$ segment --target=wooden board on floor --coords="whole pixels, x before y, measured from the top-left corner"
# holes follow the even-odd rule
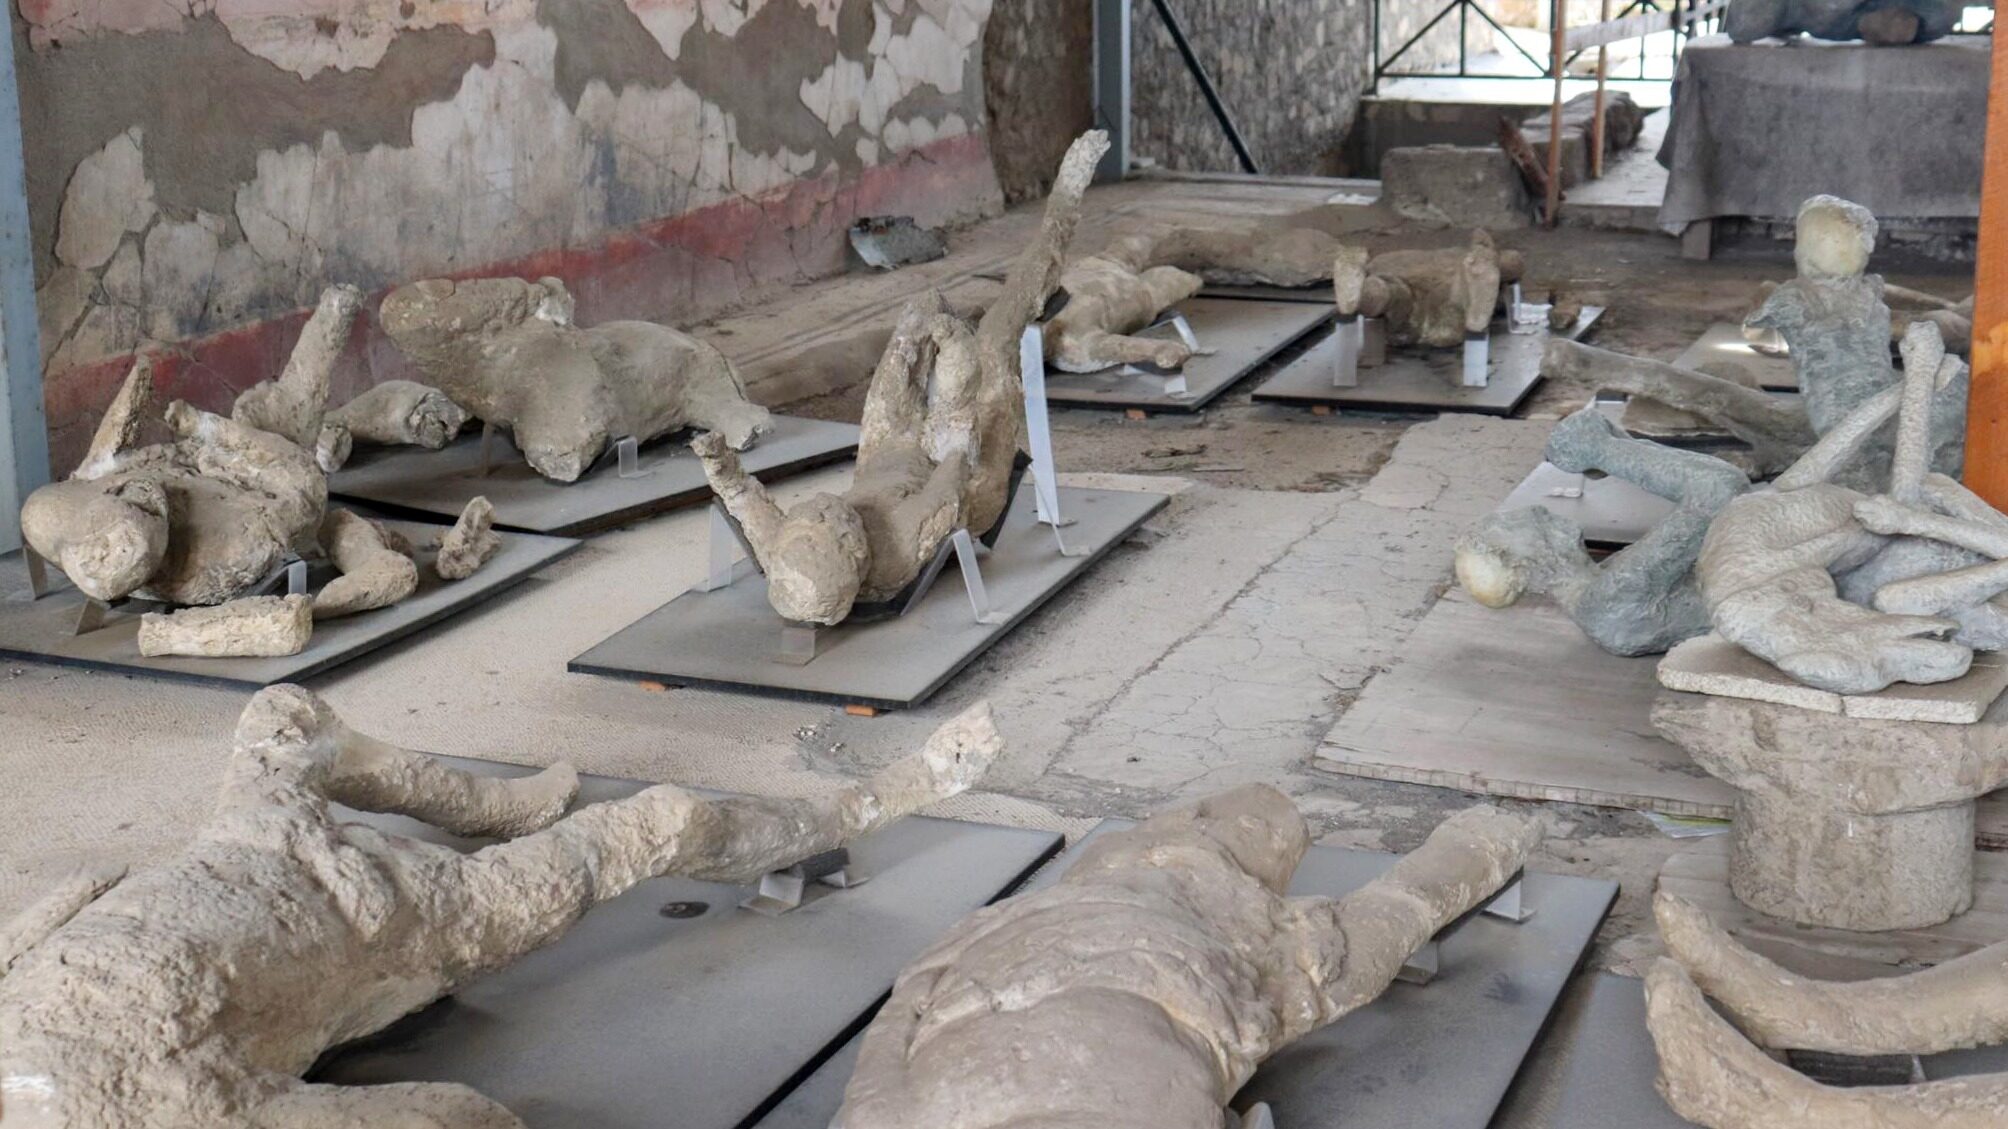
[[[1887,974],[1892,967],[1913,968],[1938,964],[2008,939],[2008,854],[1984,850],[1976,856],[1975,904],[1972,910],[1944,924],[1926,928],[1867,933],[1798,925],[1751,910],[1733,896],[1728,883],[1730,845],[1726,835],[1699,841],[1670,856],[1659,877],[1661,887],[1703,908],[1716,923],[1747,944],[1802,974],[1844,979]]]
[[[1653,730],[1648,713],[1659,688],[1654,673],[1658,656],[1625,658],[1608,654],[1589,641],[1561,609],[1545,598],[1530,597],[1506,609],[1486,609],[1455,588],[1434,605],[1405,641],[1395,666],[1377,675],[1324,738],[1314,758],[1316,767],[1347,775],[1422,784],[1523,799],[1563,801],[1689,816],[1729,817],[1734,792]],[[2008,804],[1998,792],[1979,801],[1979,841],[1984,847],[2008,846]]]

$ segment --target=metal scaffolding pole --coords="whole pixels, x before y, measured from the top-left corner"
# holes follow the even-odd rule
[[[5,367],[5,395],[0,397],[0,553],[20,548],[19,511],[26,494],[49,480],[49,454],[42,386],[38,323],[25,182],[20,103],[11,34],[0,34],[0,365]]]

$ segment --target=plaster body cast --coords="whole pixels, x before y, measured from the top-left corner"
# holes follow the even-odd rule
[[[1371,256],[1362,248],[1344,247],[1336,258],[1333,275],[1337,311],[1342,317],[1358,315],[1385,319],[1390,342],[1437,348],[1459,347],[1468,336],[1486,334],[1502,299],[1502,287],[1520,279],[1525,271],[1524,257],[1517,251],[1500,251],[1489,231],[1475,229],[1465,247],[1426,251],[1402,250]]]
[[[1099,836],[1053,886],[977,911],[905,970],[866,1035],[834,1129],[1222,1129],[1232,1123],[1226,1105],[1265,1057],[1380,996],[1410,956],[1438,931],[1491,896],[1516,873],[1541,835],[1537,823],[1485,807],[1456,814],[1381,877],[1341,899],[1283,896],[1309,841],[1309,829],[1285,795],[1257,784],[1170,809],[1129,830]]]
[[[400,287],[384,299],[379,316],[385,332],[451,401],[485,422],[508,429],[530,465],[542,476],[562,482],[576,481],[614,441],[631,436],[642,442],[688,427],[718,433],[732,449],[746,449],[772,427],[768,411],[747,401],[745,388],[729,361],[716,349],[672,328],[646,322],[617,321],[584,328],[572,324],[573,298],[558,279],[488,278],[460,281],[431,279]]]
[[[1018,460],[1027,443],[1020,358],[1021,334],[1040,316],[1056,285],[1096,160],[1107,147],[1106,135],[1095,130],[1074,141],[1061,165],[1038,233],[1012,266],[1003,290],[973,330],[934,292],[905,309],[873,375],[864,408],[855,475],[843,496],[820,492],[784,511],[716,435],[701,436],[692,444],[719,499],[738,523],[767,579],[769,602],[785,620],[831,626],[848,618],[857,604],[887,602],[915,579],[958,527],[984,534],[1001,520],[1009,503]]]
[[[579,781],[565,763],[520,780],[476,776],[349,730],[323,701],[297,686],[276,686],[256,694],[240,719],[216,814],[180,855],[126,878],[79,877],[0,931],[0,1088],[9,1129],[338,1129],[399,1125],[446,1129],[524,1129],[509,1111],[465,1086],[432,1082],[350,1087],[306,1084],[300,1077],[326,1049],[368,1034],[559,937],[590,908],[661,874],[740,884],[848,841],[973,784],[1002,747],[985,703],[942,725],[919,753],[896,761],[869,780],[805,800],[703,799],[669,784],[565,814]],[[467,854],[339,820],[334,805],[412,816],[459,835],[507,840]]]

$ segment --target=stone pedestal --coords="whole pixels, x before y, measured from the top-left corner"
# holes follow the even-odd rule
[[[1970,908],[1973,894],[1974,804],[1970,801],[1897,814],[1865,815],[1822,803],[1753,790],[1739,793],[1731,849],[1730,887],[1736,898],[1755,910],[1798,923],[1867,931],[1924,927],[1940,923]]]
[[[1970,908],[1973,895],[1974,799],[2008,782],[2008,710],[1999,699],[1976,724],[1959,724],[1867,719],[1767,702],[1668,691],[1658,695],[1651,716],[1659,731],[1691,754],[1699,766],[1738,790],[1738,808],[1732,833],[1730,883],[1735,896],[1753,909],[1802,924],[1861,931],[1921,928],[1940,923]]]

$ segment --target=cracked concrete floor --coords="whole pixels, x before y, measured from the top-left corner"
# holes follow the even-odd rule
[[[313,683],[358,728],[414,747],[526,764],[566,758],[589,771],[771,793],[798,793],[910,750],[937,722],[981,697],[994,703],[1010,747],[982,794],[951,801],[944,814],[1079,832],[1104,815],[1142,816],[1166,801],[1241,782],[1268,781],[1295,796],[1325,843],[1408,850],[1447,813],[1477,800],[1463,793],[1335,776],[1308,767],[1318,741],[1371,677],[1397,659],[1411,627],[1449,585],[1451,542],[1535,464],[1551,420],[1583,398],[1584,389],[1545,389],[1532,419],[1323,417],[1250,403],[1245,384],[1200,416],[1143,419],[1075,411],[1055,413],[1057,459],[1082,481],[1171,494],[1167,511],[918,710],[864,719],[828,706],[685,689],[666,692],[565,672],[565,661],[692,585],[705,568],[702,513],[671,514],[603,535],[501,599]],[[244,693],[20,664],[0,668],[7,787],[0,799],[0,916],[79,863],[159,859],[196,829],[212,799]],[[1670,358],[1707,323],[1746,304],[1759,280],[1789,271],[1783,248],[1712,264],[1683,264],[1672,240],[1600,232],[1512,233],[1554,277],[1596,278],[1613,304],[1599,343]],[[1620,880],[1626,892],[1593,957],[1601,966],[1627,968],[1652,947],[1645,897],[1671,842],[1637,815],[1565,805],[1516,805],[1546,811],[1554,829],[1537,867]],[[1258,198],[1271,215],[1304,203],[1305,190],[1128,185],[1089,197],[1133,207],[1160,190],[1188,209],[1245,212]],[[742,340],[784,341],[792,324],[812,346],[842,281],[803,288],[814,296],[741,316]],[[1023,216],[956,236],[972,258],[1005,254]],[[856,386],[789,409],[854,419],[863,391]],[[841,487],[849,470],[835,467],[788,483],[783,497]],[[1394,233],[1377,240],[1435,242],[1456,233]],[[855,284],[886,289],[884,275]]]

